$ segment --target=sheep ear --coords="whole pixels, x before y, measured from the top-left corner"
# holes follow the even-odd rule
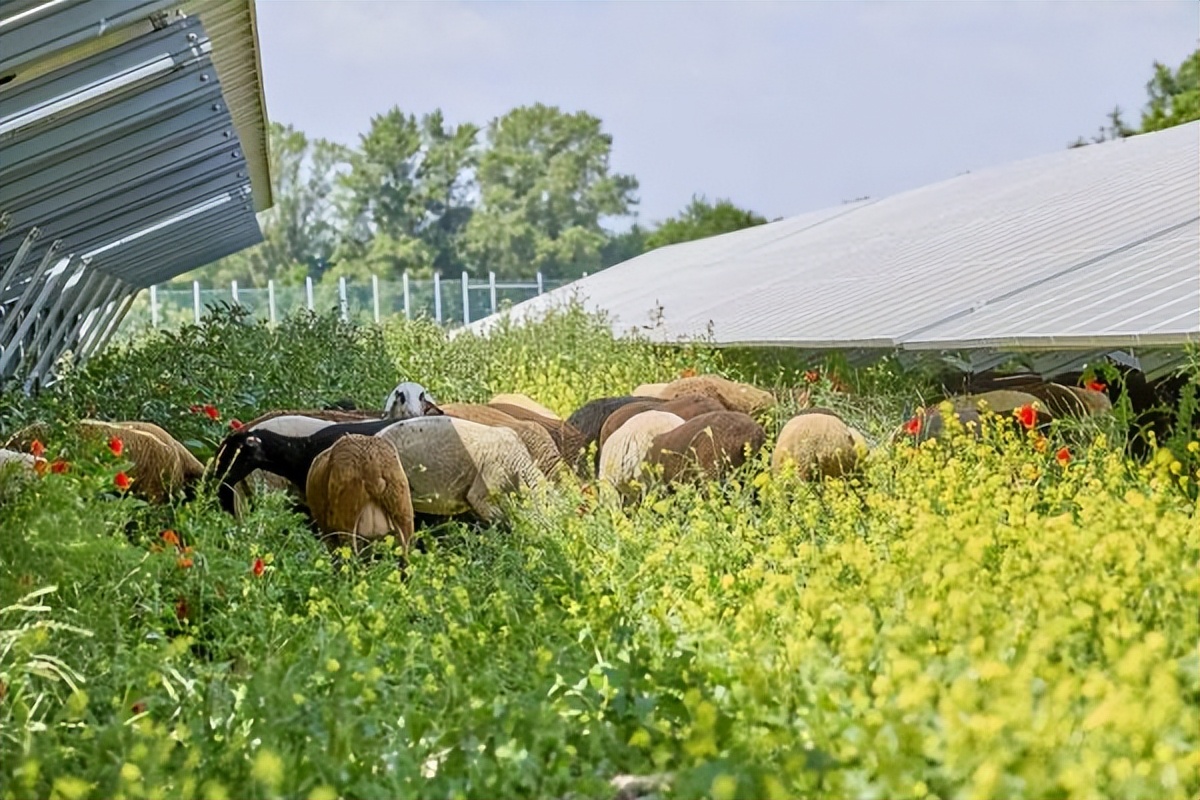
[[[427,395],[422,394],[421,399],[422,413],[426,416],[435,416],[444,415],[444,413]]]

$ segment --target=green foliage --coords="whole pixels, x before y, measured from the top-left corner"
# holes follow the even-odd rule
[[[649,250],[664,246],[708,237],[767,223],[767,219],[749,210],[741,209],[727,199],[719,199],[711,205],[703,196],[694,197],[688,206],[677,216],[663,221],[645,240],[646,249]]]
[[[513,110],[489,123],[488,145],[479,162],[477,177],[481,201],[466,230],[466,249],[471,263],[508,277],[540,271],[548,277],[563,277],[598,268],[606,236],[600,224],[602,218],[625,216],[635,202],[636,180],[633,176],[610,173],[611,136],[601,131],[601,120],[585,112],[568,113],[541,103]]]
[[[1131,128],[1124,121],[1119,106],[1110,111],[1108,127],[1101,126],[1097,134],[1092,137],[1091,143],[1097,143],[1165,129],[1200,119],[1200,47],[1195,52],[1185,59],[1176,71],[1159,62],[1154,63],[1154,76],[1146,85],[1148,102],[1141,115],[1140,129]],[[1090,144],[1082,136],[1068,146],[1074,148]]]

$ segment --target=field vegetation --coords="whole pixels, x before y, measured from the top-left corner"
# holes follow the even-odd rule
[[[425,321],[364,328],[303,314],[273,326],[248,323],[233,312],[107,350],[35,399],[0,398],[3,433],[37,419],[52,422],[45,474],[0,479],[0,798],[378,798],[611,797],[616,775],[666,775],[666,796],[719,798],[1191,798],[1200,790],[1200,579],[1196,511],[1200,448],[1189,425],[1142,463],[1126,458],[1121,416],[1090,426],[1055,424],[1046,437],[1006,428],[916,446],[893,433],[929,392],[926,376],[886,362],[858,371],[762,359],[694,344],[670,348],[612,339],[603,323],[572,308],[535,327],[453,338]],[[190,501],[150,507],[117,487],[126,462],[107,447],[70,440],[64,425],[82,415],[158,422],[205,460],[231,425],[273,408],[313,408],[344,398],[376,408],[400,377],[422,381],[440,400],[483,401],[496,391],[523,391],[564,415],[588,400],[690,371],[719,373],[777,389],[783,401],[766,427],[772,436],[795,408],[800,388],[847,416],[875,447],[861,475],[814,485],[769,476],[769,449],[725,484],[650,493],[626,510],[568,480],[546,499],[517,506],[511,524],[488,529],[455,522],[424,530],[404,570],[387,546],[358,559],[327,551],[279,495],[267,495],[240,521],[223,513],[209,489]]]

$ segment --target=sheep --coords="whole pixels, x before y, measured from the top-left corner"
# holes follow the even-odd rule
[[[414,533],[414,516],[408,480],[397,451],[385,439],[359,434],[347,434],[314,458],[306,478],[306,494],[313,519],[319,529],[332,538],[333,548],[348,544],[357,555],[361,543],[377,540],[396,532],[406,555]]]
[[[243,427],[252,429],[260,426],[267,421],[283,417],[322,421],[327,423],[350,422],[382,418],[381,412],[368,410],[318,409],[296,410],[285,409],[267,412],[243,424]]]
[[[668,400],[687,394],[700,394],[717,399],[729,410],[751,415],[763,412],[774,406],[776,401],[773,395],[749,384],[736,382],[717,375],[700,375],[678,379],[669,383],[660,393],[661,399]]]
[[[384,407],[384,416],[394,420],[411,418],[423,416],[435,416],[441,413],[432,397],[423,386],[414,382],[402,382],[395,387],[385,400]]]
[[[765,431],[759,423],[745,413],[732,411],[718,411],[699,415],[677,427],[655,437],[647,454],[646,463],[653,468],[662,467],[661,477],[664,483],[671,484],[698,477],[719,479],[730,469],[735,469],[760,450],[766,439]]]
[[[630,419],[647,410],[656,410],[670,412],[685,421],[701,414],[726,409],[719,401],[703,395],[688,394],[660,403],[630,403],[614,411],[604,422],[598,440],[598,445],[601,451],[609,437]]]
[[[808,481],[826,477],[841,477],[854,471],[866,454],[866,443],[861,434],[828,409],[812,408],[800,412],[786,423],[780,433],[771,460],[772,474],[779,475],[794,469],[800,480]]]
[[[555,477],[559,475],[563,465],[561,452],[548,431],[543,427],[533,422],[519,420],[500,410],[487,405],[456,403],[442,404],[440,408],[445,415],[460,419],[465,419],[493,427],[502,427],[510,429],[516,433],[542,473],[548,477]]]
[[[684,423],[684,419],[673,413],[660,410],[646,410],[629,419],[608,437],[601,450],[598,468],[598,480],[613,485],[624,497],[629,497],[631,493],[629,484],[640,476],[643,463],[656,436],[678,427]]]
[[[500,393],[495,395],[488,401],[488,405],[507,405],[518,406],[552,420],[561,421],[561,417],[548,408],[525,394],[517,393]]]
[[[495,428],[443,415],[402,420],[385,420],[334,425],[306,437],[289,437],[269,431],[241,431],[226,437],[214,460],[222,480],[217,493],[223,509],[233,514],[233,485],[254,469],[267,469],[298,484],[304,484],[314,458],[343,436],[353,433],[378,436],[396,448],[408,478],[414,513],[449,516],[470,512],[487,522],[497,521],[503,513],[493,496],[523,488],[543,487],[547,483],[516,433],[505,428]]]
[[[489,401],[489,406],[501,411],[516,419],[534,423],[540,425],[550,434],[556,445],[564,462],[577,467],[577,463],[584,448],[583,435],[574,427],[558,418],[548,418],[525,407]]]
[[[0,476],[5,476],[11,474],[24,474],[34,472],[39,459],[31,454],[0,448]]]
[[[648,397],[652,398],[663,399],[662,394],[668,385],[668,383],[643,383],[636,387],[631,393],[635,397]]]
[[[628,396],[614,396],[598,398],[586,403],[569,416],[567,423],[579,430],[583,437],[583,449],[586,450],[591,443],[597,442],[604,422],[608,416],[622,406],[635,402],[647,402],[655,404],[660,404],[664,401],[626,395]]]

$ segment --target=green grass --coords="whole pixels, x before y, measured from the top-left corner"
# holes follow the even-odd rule
[[[0,797],[364,797],[608,797],[612,775],[669,772],[678,797],[1194,797],[1200,788],[1195,752],[1200,732],[1199,584],[1195,489],[1198,446],[1179,438],[1144,465],[1128,462],[1113,444],[1120,432],[1062,426],[1043,453],[1032,438],[997,431],[978,444],[879,447],[858,479],[808,487],[766,477],[767,452],[725,485],[654,494],[625,511],[564,484],[545,503],[519,506],[512,525],[487,531],[452,523],[426,531],[403,574],[387,547],[356,561],[328,553],[278,496],[269,495],[240,521],[223,514],[208,491],[191,503],[152,508],[112,488],[120,460],[57,435],[47,447],[71,462],[69,471],[0,485]],[[614,340],[598,322],[572,309],[533,329],[503,331],[491,341],[447,337],[430,323],[361,328],[301,315],[271,329],[231,315],[107,351],[35,401],[9,397],[1,407],[5,431],[34,418],[64,423],[81,414],[159,422],[206,456],[235,419],[275,407],[311,407],[346,396],[375,408],[399,378],[420,380],[442,400],[480,401],[497,391],[525,391],[565,415],[582,401],[697,369],[778,386],[805,386],[805,364],[775,364],[695,345],[677,350]],[[822,376],[811,386],[820,401],[837,406],[876,443],[885,441],[921,384],[886,364],[848,377],[866,393],[839,396]],[[217,422],[188,409],[205,402],[221,410]],[[772,436],[789,414],[786,406],[767,421]],[[1065,467],[1054,456],[1063,445],[1073,456]]]

